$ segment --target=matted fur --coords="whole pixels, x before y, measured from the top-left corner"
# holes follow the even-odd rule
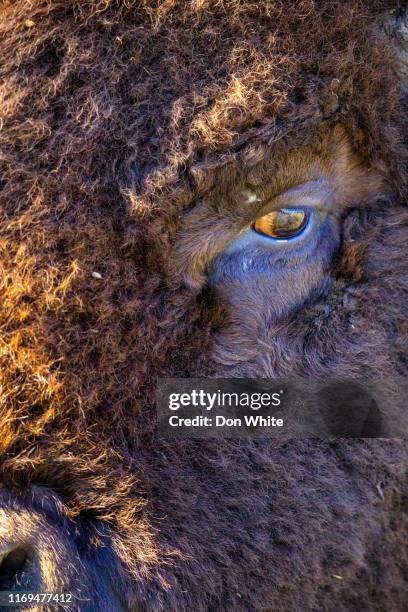
[[[215,334],[229,316],[198,283],[185,286],[180,269],[169,266],[176,234],[196,201],[204,195],[230,198],[248,178],[250,165],[314,143],[319,131],[329,132],[340,123],[362,167],[380,177],[384,189],[361,209],[351,211],[344,223],[343,249],[334,287],[327,300],[311,306],[276,330],[274,347],[267,359],[264,375],[292,372],[318,376],[340,373],[345,376],[406,374],[407,324],[406,235],[406,123],[392,45],[378,23],[396,2],[327,1],[249,2],[242,0],[180,2],[16,1],[1,4],[0,161],[1,165],[0,310],[0,445],[4,511],[26,507],[33,525],[44,524],[45,539],[57,529],[63,534],[54,566],[64,587],[78,585],[63,568],[64,554],[83,559],[85,594],[98,590],[94,566],[108,568],[106,578],[127,610],[291,610],[334,609],[402,610],[406,595],[406,520],[402,511],[406,445],[397,441],[312,442],[165,442],[154,435],[154,390],[157,376],[220,373],[212,359]],[[238,374],[259,372],[258,354],[244,357]],[[361,326],[350,334],[350,310],[358,310]],[[100,597],[90,611],[117,605]],[[343,302],[351,284],[354,302]]]

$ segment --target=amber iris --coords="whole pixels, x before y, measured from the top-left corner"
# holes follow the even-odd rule
[[[308,218],[307,214],[304,210],[298,209],[289,209],[283,208],[271,212],[255,220],[252,227],[258,233],[270,237],[279,239],[287,239],[297,236],[306,226]]]

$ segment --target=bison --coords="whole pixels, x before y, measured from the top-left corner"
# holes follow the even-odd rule
[[[407,198],[407,16],[404,4],[382,0],[190,0],[3,0],[1,4],[0,161],[0,433],[0,591],[71,592],[74,600],[60,603],[60,609],[87,611],[295,611],[404,610],[407,602],[406,443],[401,439],[164,439],[155,426],[155,390],[158,377],[215,377],[388,379],[407,376],[408,219]],[[52,602],[35,609],[56,609]]]

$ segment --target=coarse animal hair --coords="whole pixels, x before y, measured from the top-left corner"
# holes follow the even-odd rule
[[[350,0],[221,0],[66,0],[11,1],[1,4],[0,165],[0,547],[18,541],[42,571],[44,587],[79,591],[78,610],[382,610],[403,610],[407,594],[406,445],[402,440],[174,441],[160,439],[155,431],[154,398],[157,376],[177,376],[380,376],[407,375],[407,125],[403,83],[392,35],[402,14],[395,2]],[[279,167],[317,157],[326,168],[333,137],[348,151],[338,184],[350,183],[350,196],[342,214],[342,245],[331,274],[331,289],[272,327],[256,346],[245,335],[223,335],[231,317],[228,308],[206,284],[206,263],[218,253],[208,241],[197,251],[201,221],[221,236],[226,226],[215,221],[233,214],[247,185],[261,189],[272,169],[278,185],[287,185]]]

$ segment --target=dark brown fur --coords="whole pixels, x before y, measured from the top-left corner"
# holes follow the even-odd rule
[[[124,2],[38,0],[1,3],[0,164],[1,197],[0,278],[0,444],[1,458],[0,545],[27,543],[33,552],[33,577],[42,566],[42,589],[72,589],[96,600],[78,605],[80,610],[403,610],[406,601],[407,523],[404,511],[407,447],[403,441],[164,441],[154,434],[154,393],[157,376],[302,374],[307,375],[382,376],[407,374],[407,308],[406,113],[391,40],[379,24],[395,2],[327,1]],[[349,196],[344,200],[341,253],[333,267],[331,291],[268,331],[267,345],[254,345],[248,337],[238,336],[232,365],[220,339],[231,314],[205,286],[206,264],[221,248],[196,248],[202,232],[188,224],[204,213],[208,233],[225,231],[224,219],[237,214],[241,189],[270,189],[269,173],[279,176],[278,193],[294,178],[290,163],[297,155],[306,168],[315,157],[325,168],[331,159],[325,148],[337,129],[344,135],[349,157],[339,176]]]

